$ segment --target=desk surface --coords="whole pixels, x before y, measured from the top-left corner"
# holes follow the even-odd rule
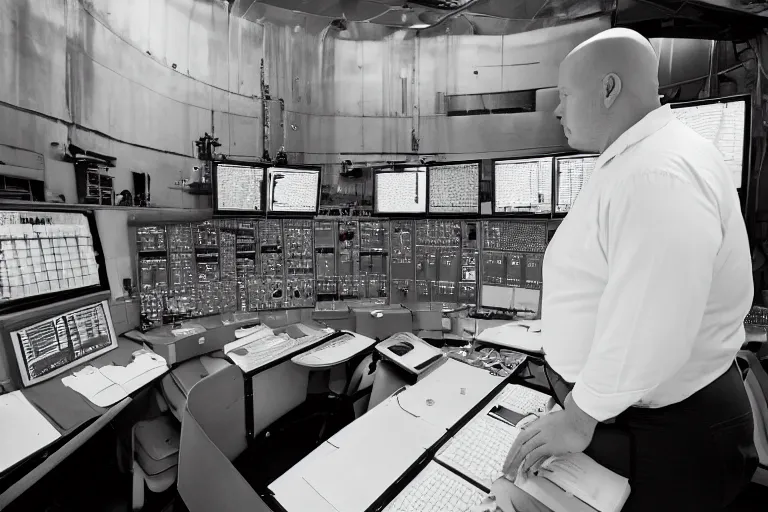
[[[462,419],[466,419],[483,401],[503,385],[504,379],[492,376],[488,372],[448,359],[444,364],[416,384],[390,397],[329,439],[269,486],[277,501],[287,512],[296,512],[310,510],[322,512],[362,512],[380,497],[415,464],[419,463]]]
[[[339,342],[336,340],[329,341],[313,349],[295,356],[291,360],[296,364],[311,368],[328,368],[346,362],[361,353],[371,348],[376,344],[376,340],[362,335],[350,332],[342,331],[352,337],[345,341]]]
[[[103,415],[109,408],[98,407],[83,396],[62,383],[63,378],[70,376],[88,366],[99,368],[109,365],[126,366],[131,362],[132,354],[144,347],[124,338],[120,338],[117,348],[93,360],[86,362],[59,376],[15,393],[14,396],[20,396],[32,406],[33,411],[22,406],[13,408],[20,414],[26,414],[25,418],[2,417],[3,425],[7,422],[13,425],[32,424],[42,432],[47,432],[46,442],[29,443],[24,441],[25,433],[17,431],[19,437],[7,436],[0,437],[0,452],[9,445],[26,446],[23,450],[15,449],[14,460],[3,460],[3,464],[0,468],[0,491],[5,489],[24,474],[35,466],[34,455],[42,452],[58,441],[63,444],[86,424]],[[144,381],[132,383],[128,394],[136,393],[167,372],[167,367],[164,371],[151,373]],[[57,433],[53,436],[51,429]],[[13,402],[18,406],[18,401]]]

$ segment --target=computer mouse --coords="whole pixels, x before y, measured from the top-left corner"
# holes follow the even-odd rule
[[[402,356],[414,349],[414,345],[409,342],[403,342],[396,344],[389,347],[390,351],[399,356]]]

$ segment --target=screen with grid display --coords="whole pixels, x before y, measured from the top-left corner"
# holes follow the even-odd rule
[[[553,158],[548,157],[533,159],[501,161],[494,163],[494,192],[493,209],[494,213],[551,213]]]
[[[383,214],[421,214],[426,213],[427,203],[427,190],[426,167],[419,167],[396,171],[376,172],[375,177],[375,189],[374,193],[375,203],[375,212]]]
[[[117,346],[107,301],[102,301],[61,314],[10,333],[23,383],[28,386],[52,377],[110,350]]]
[[[742,100],[699,105],[683,105],[679,107],[672,105],[672,112],[676,118],[714,144],[721,152],[726,164],[731,172],[732,178],[737,189],[742,187],[743,159],[744,155],[746,102]]]
[[[88,219],[85,214],[74,212],[48,212],[2,211],[0,215],[0,304],[17,299],[55,292],[71,290],[100,284],[99,271]]]
[[[464,164],[453,164],[429,167],[429,213],[479,213],[479,163],[466,163]]]
[[[318,196],[320,184],[320,169],[294,169],[274,167],[268,169],[268,211],[272,212],[295,213],[312,213],[318,210]]]
[[[263,212],[262,199],[262,192],[264,177],[264,169],[259,167],[229,164],[218,164],[216,170],[216,195],[217,209],[222,211],[245,212]]]
[[[557,180],[557,212],[569,212],[578,195],[591,176],[597,162],[598,157],[594,156],[588,157],[573,157],[559,158],[556,160]]]

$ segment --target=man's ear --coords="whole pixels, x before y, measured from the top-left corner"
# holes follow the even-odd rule
[[[603,78],[602,85],[602,94],[604,106],[607,108],[611,107],[620,93],[622,86],[620,77],[614,73],[609,73]]]

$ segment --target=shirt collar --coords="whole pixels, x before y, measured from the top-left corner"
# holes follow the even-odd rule
[[[606,164],[615,157],[619,155],[632,146],[658,131],[665,126],[674,118],[669,105],[664,105],[652,111],[626,131],[603,152],[596,163],[596,167],[600,167]]]

